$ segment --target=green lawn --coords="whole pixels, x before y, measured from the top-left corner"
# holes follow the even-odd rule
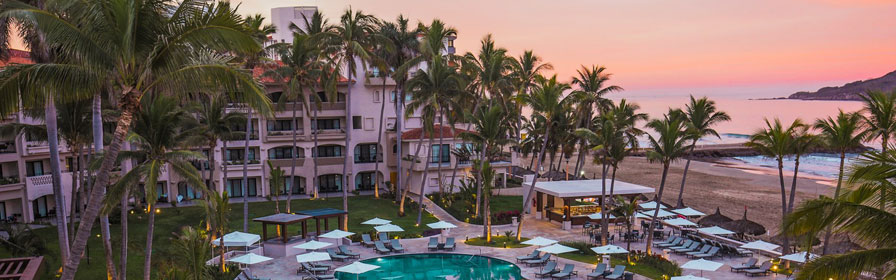
[[[406,235],[420,235],[427,227],[415,227],[416,209],[407,208],[406,217],[397,217],[398,206],[388,199],[375,199],[371,196],[349,197],[349,231],[356,232],[373,231],[373,227],[359,223],[374,217],[386,218],[406,230]],[[196,206],[161,209],[161,213],[156,216],[153,255],[153,272],[162,272],[173,263],[166,257],[169,250],[170,238],[183,226],[199,226],[204,218],[203,210]],[[147,227],[145,214],[134,214],[129,217],[128,279],[141,279]],[[87,253],[89,258],[82,261],[76,279],[105,279],[105,268],[103,251],[98,228],[95,228],[89,240]],[[53,273],[60,267],[55,228],[42,228],[35,231],[45,242],[50,252],[45,255],[48,275],[41,278],[51,278]],[[342,209],[342,199],[338,197],[318,200],[292,200],[292,211],[322,208],[331,208]],[[262,230],[260,223],[251,222],[252,218],[273,214],[275,211],[273,202],[258,202],[249,204],[249,232],[261,234]],[[241,230],[243,218],[242,203],[232,205],[230,230]],[[113,250],[117,261],[120,248],[120,226],[114,223],[111,228],[113,237]],[[435,222],[437,219],[425,212],[422,224]],[[0,257],[11,257],[9,252],[0,248]],[[331,230],[337,226],[335,217],[330,223]],[[314,231],[314,222],[308,224],[309,230]],[[281,210],[285,209],[285,203],[281,201]],[[290,228],[290,231],[297,231],[298,227]],[[239,201],[239,198],[234,198],[230,201]]]
[[[511,222],[509,216],[503,215],[503,220],[498,219],[505,212],[519,212],[522,208],[522,196],[493,196],[490,201],[490,210],[494,217],[492,221],[493,225],[508,224]],[[475,200],[471,201],[457,199],[449,206],[435,196],[430,196],[430,199],[448,212],[458,220],[474,224],[482,225],[482,219],[475,219],[471,217],[475,208]]]
[[[532,245],[521,244],[519,243],[529,240],[529,238],[521,238],[521,242],[516,240],[515,236],[508,237],[504,236],[492,236],[492,243],[486,243],[484,238],[479,237],[471,238],[464,243],[472,246],[480,246],[502,248],[506,246],[506,248],[522,248],[531,246]]]

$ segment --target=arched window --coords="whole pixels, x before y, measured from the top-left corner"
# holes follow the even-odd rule
[[[318,184],[319,192],[325,192],[323,193],[332,192],[338,192],[342,190],[342,175],[338,174],[326,174],[318,177]]]
[[[375,171],[368,171],[364,172],[360,172],[356,175],[355,182],[355,190],[373,190],[376,185],[376,180]]]

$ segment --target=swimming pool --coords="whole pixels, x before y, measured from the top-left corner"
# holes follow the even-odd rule
[[[520,268],[509,262],[502,260],[488,257],[458,254],[407,254],[368,259],[361,262],[379,266],[381,268],[358,275],[337,272],[335,276],[341,280],[364,279],[364,280],[385,279],[420,280],[442,279],[457,280],[477,280],[484,279],[517,280],[522,279]]]

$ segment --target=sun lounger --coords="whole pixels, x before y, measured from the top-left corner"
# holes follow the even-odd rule
[[[699,250],[691,252],[683,253],[689,257],[692,255],[701,254],[703,254],[709,251],[712,247],[712,246],[708,244],[704,244]]]
[[[742,271],[747,275],[750,276],[768,275],[770,273],[770,269],[772,265],[770,262],[766,261],[757,269],[746,269]]]
[[[731,271],[736,272],[741,271],[746,269],[750,269],[757,268],[756,264],[758,263],[758,259],[754,258],[749,258],[746,262],[739,265],[731,265],[730,268]]]
[[[439,249],[438,237],[431,237],[429,240],[428,246],[428,250],[431,251],[435,251]]]
[[[375,251],[376,251],[381,254],[389,254],[391,251],[385,247],[385,246],[382,241],[378,241],[380,240],[374,242],[375,247]]]
[[[540,252],[534,250],[533,252],[528,255],[524,256],[517,256],[516,259],[518,263],[523,261],[535,259],[539,258]]]
[[[338,245],[339,252],[340,254],[351,257],[352,258],[360,258],[360,254],[358,253],[352,252],[348,247],[344,245],[340,245],[339,247]]]
[[[622,279],[622,276],[623,278],[626,267],[622,265],[618,265],[613,269],[612,273],[604,277],[606,279]]]
[[[552,261],[548,261],[542,269],[541,271],[535,273],[536,277],[540,277],[538,278],[544,277],[557,272],[556,267],[556,262]]]
[[[553,279],[557,279],[570,278],[577,273],[574,270],[575,266],[572,264],[565,264],[564,268],[559,272],[557,273],[551,274],[551,278]]]
[[[550,259],[551,255],[551,254],[548,253],[541,256],[540,258],[531,260],[524,261],[523,263],[528,264],[526,265],[531,266],[544,265]]]
[[[690,255],[687,257],[692,258],[697,258],[712,259],[718,256],[718,253],[720,248],[718,247],[712,247],[708,252],[701,254]]]
[[[363,246],[368,247],[372,247],[374,246],[374,242],[372,240],[370,235],[368,234],[362,234],[362,242]]]
[[[391,243],[392,251],[397,252],[404,252],[405,250],[398,240],[396,239],[392,239],[390,243]]]
[[[388,240],[388,235],[385,233],[378,233],[378,237],[380,241],[384,241],[385,243],[385,240]]]
[[[329,269],[324,267],[315,267],[307,263],[302,262],[304,263],[301,263],[301,270],[297,273],[301,273],[302,270],[312,274],[316,274],[321,272],[325,272],[329,271]]]
[[[605,263],[598,263],[595,269],[590,273],[586,275],[586,279],[597,278],[603,277],[603,276],[608,274],[606,270],[607,266]]]
[[[689,252],[692,252],[697,250],[697,249],[700,245],[701,244],[697,242],[693,242],[690,247],[677,249],[673,249],[671,250],[675,253],[682,254]]]
[[[444,246],[443,247],[444,250],[449,250],[453,251],[455,248],[455,239],[452,237],[448,237]]]
[[[336,253],[335,249],[333,248],[327,248],[326,251],[329,255],[331,259],[337,260],[341,262],[343,262],[349,258],[349,256],[343,255]]]
[[[667,249],[673,250],[678,249],[684,249],[689,247],[696,242],[695,242],[691,240],[685,240],[681,245],[677,246],[668,247]]]
[[[665,240],[656,242],[654,244],[655,247],[662,247],[675,244],[682,239],[676,235]]]

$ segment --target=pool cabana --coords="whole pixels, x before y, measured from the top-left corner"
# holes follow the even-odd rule
[[[574,225],[581,225],[590,220],[588,215],[600,212],[601,197],[605,195],[602,191],[602,179],[590,180],[552,181],[541,181],[535,183],[535,202],[531,211],[536,214],[537,218],[560,222],[564,229],[569,229]],[[616,180],[613,195],[620,196],[630,199],[639,195],[654,193],[653,188]],[[610,190],[611,180],[606,179],[606,190],[608,195]]]
[[[329,231],[329,219],[336,218],[337,222],[337,226],[335,228],[343,230],[348,230],[342,227],[343,223],[343,220],[347,218],[347,212],[343,210],[331,208],[320,208],[322,209],[303,210],[295,212],[297,214],[307,216],[315,220],[316,230],[314,235],[319,235]],[[321,220],[323,220],[324,229],[325,230],[321,231]]]

